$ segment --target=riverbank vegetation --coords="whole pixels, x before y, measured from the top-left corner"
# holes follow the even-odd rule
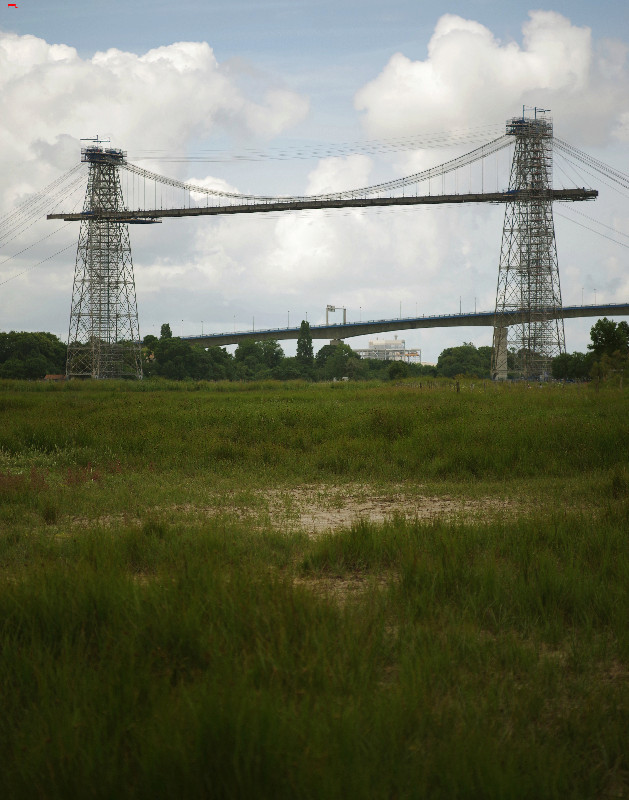
[[[277,340],[244,341],[237,346],[233,355],[221,347],[203,347],[173,336],[169,324],[162,325],[159,338],[148,334],[141,345],[144,377],[160,377],[172,380],[219,381],[293,380],[327,381],[344,378],[351,380],[395,380],[408,377],[461,377],[489,379],[491,374],[491,347],[485,346],[477,347],[470,342],[444,349],[435,365],[362,358],[345,342],[323,345],[315,355],[309,325],[303,320],[298,340],[296,357],[287,357]],[[610,380],[620,382],[629,375],[629,327],[626,322],[617,323],[603,318],[592,327],[588,353],[564,353],[554,358],[552,364],[552,378],[569,381]],[[63,373],[65,369],[66,347],[55,335],[44,333],[12,333],[0,335],[0,378],[41,379],[48,373]]]

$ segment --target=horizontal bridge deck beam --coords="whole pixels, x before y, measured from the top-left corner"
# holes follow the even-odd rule
[[[306,199],[284,201],[280,199],[267,202],[172,209],[157,209],[145,210],[89,212],[49,214],[46,219],[70,221],[93,220],[105,220],[125,222],[136,220],[155,220],[159,218],[175,217],[242,214],[342,208],[363,208],[393,206],[450,204],[490,202],[494,203],[544,201],[583,201],[595,199],[598,195],[597,190],[576,189],[552,189],[540,191],[510,191],[490,193],[370,198],[344,198],[324,200]]]

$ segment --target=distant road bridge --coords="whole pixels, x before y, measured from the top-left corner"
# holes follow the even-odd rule
[[[314,340],[322,339],[339,340],[359,336],[404,330],[446,327],[492,327],[500,326],[504,319],[508,317],[510,324],[536,320],[531,318],[531,313],[523,311],[519,315],[511,312],[507,315],[497,314],[492,311],[474,313],[466,313],[390,319],[340,324],[310,325],[310,333]],[[279,340],[298,339],[301,327],[268,329],[180,337],[185,341],[206,346],[221,346],[237,344],[246,341]],[[552,309],[546,313],[537,315],[544,319],[616,316],[629,316],[629,303],[619,304],[587,305],[581,306],[565,306],[557,311]]]

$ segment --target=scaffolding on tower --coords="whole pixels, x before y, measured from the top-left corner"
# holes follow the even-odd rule
[[[103,217],[102,212],[125,211],[118,170],[127,155],[121,150],[101,147],[103,141],[96,138],[93,144],[82,149],[82,161],[89,163],[88,182],[83,211],[88,216],[81,221],[75,268],[71,306],[66,373],[68,377],[101,378],[142,378],[141,350],[132,257],[127,223]]]
[[[551,375],[551,359],[565,351],[565,338],[551,196],[553,125],[545,110],[535,108],[533,117],[523,115],[507,121],[506,134],[516,137],[511,169],[509,193],[523,192],[525,196],[506,203],[496,298],[495,314],[502,320],[494,328],[492,359],[492,377],[501,381],[509,377],[535,379],[545,379]]]

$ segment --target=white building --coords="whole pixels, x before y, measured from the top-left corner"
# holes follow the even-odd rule
[[[421,351],[411,350],[406,349],[405,340],[398,339],[396,334],[395,339],[377,339],[369,341],[367,349],[357,349],[355,352],[362,358],[368,358],[389,361],[403,361],[418,360],[421,364]]]

